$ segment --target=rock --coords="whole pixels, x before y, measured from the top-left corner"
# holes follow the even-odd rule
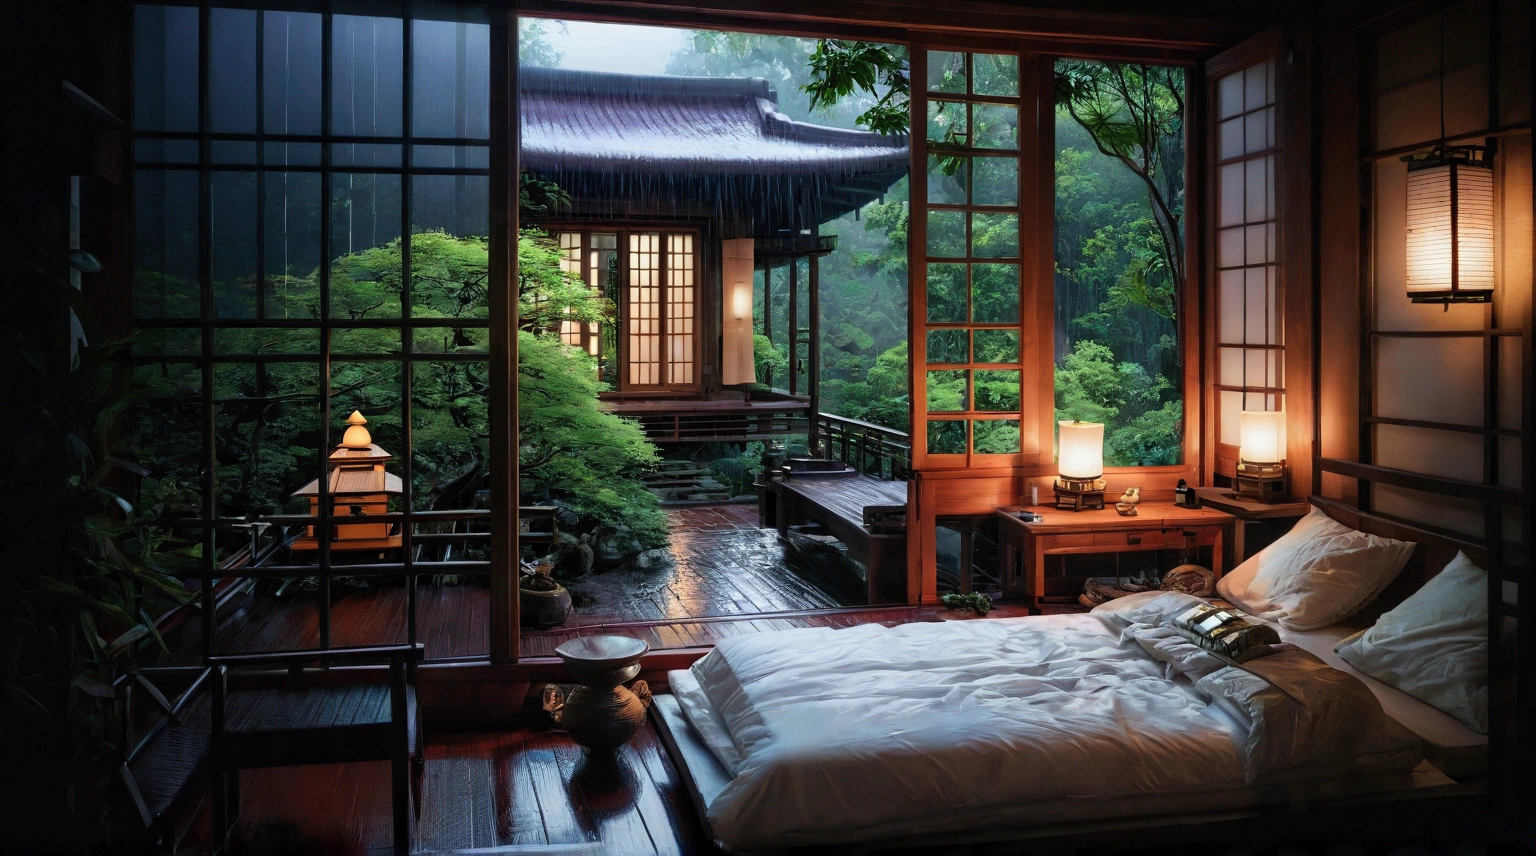
[[[656,549],[645,550],[639,553],[628,563],[630,567],[646,570],[655,570],[670,567],[674,561],[670,550],[666,548],[654,548]]]
[[[556,500],[552,504],[556,506],[555,518],[557,527],[563,530],[573,530],[580,526],[581,519],[580,515],[566,503]]]
[[[595,564],[604,567],[615,567],[623,563],[628,557],[640,552],[643,548],[635,534],[625,526],[601,526],[593,532],[593,545]]]

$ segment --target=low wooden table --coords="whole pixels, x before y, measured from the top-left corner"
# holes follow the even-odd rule
[[[1112,508],[1078,511],[1060,510],[1050,507],[1004,506],[997,511],[1002,549],[1003,592],[1006,598],[1023,597],[1033,615],[1038,613],[1044,600],[1046,555],[1130,552],[1185,547],[1212,547],[1212,570],[1219,579],[1223,569],[1223,533],[1234,519],[1231,514],[1208,508],[1188,509],[1169,502],[1141,502],[1136,516],[1121,516]],[[1041,522],[1026,523],[1013,515],[1020,510],[1032,510],[1044,516]]]
[[[1234,515],[1233,535],[1229,542],[1227,561],[1235,567],[1288,531],[1296,521],[1307,514],[1309,506],[1305,500],[1288,497],[1276,502],[1266,503],[1236,496],[1231,488],[1203,487],[1195,489],[1204,506]]]

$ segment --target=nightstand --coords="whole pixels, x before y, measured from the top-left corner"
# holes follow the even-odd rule
[[[1236,496],[1230,488],[1202,487],[1195,488],[1203,506],[1228,513],[1235,518],[1227,561],[1234,567],[1290,530],[1296,521],[1307,514],[1309,506],[1305,501],[1289,497],[1280,502],[1266,503]]]
[[[1169,502],[1141,502],[1136,516],[1121,516],[1112,508],[1076,512],[1045,507],[1005,506],[997,511],[1002,552],[1003,593],[1005,598],[1021,597],[1035,615],[1044,601],[1046,555],[1131,552],[1186,548],[1211,547],[1212,570],[1218,579],[1223,571],[1223,533],[1234,520],[1232,515],[1210,508],[1185,508]],[[1013,514],[1022,510],[1036,511],[1044,517],[1040,522],[1024,522]]]

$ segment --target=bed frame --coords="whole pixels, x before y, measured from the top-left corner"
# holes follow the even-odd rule
[[[1428,775],[1415,771],[1415,784],[1402,789],[1304,800],[1242,809],[1105,819],[1086,823],[1028,826],[896,841],[877,841],[835,847],[838,853],[874,852],[882,849],[1015,842],[1031,850],[1164,845],[1200,841],[1259,844],[1268,848],[1288,843],[1349,840],[1362,841],[1463,842],[1482,828],[1488,800],[1485,781],[1478,779],[1450,784],[1432,767]],[[1486,549],[1453,533],[1430,530],[1404,521],[1365,512],[1336,500],[1313,496],[1307,500],[1335,520],[1368,533],[1418,544],[1403,571],[1378,599],[1380,606],[1362,621],[1367,626],[1380,612],[1397,604],[1436,575],[1462,550],[1476,563],[1486,563]],[[688,724],[673,695],[657,695],[649,713],[664,745],[677,766],[703,828],[710,831],[706,808],[732,778]],[[733,852],[717,841],[722,852]]]

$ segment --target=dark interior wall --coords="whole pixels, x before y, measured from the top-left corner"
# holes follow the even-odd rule
[[[127,294],[123,173],[124,140],[106,113],[124,114],[128,78],[118,70],[126,45],[127,7],[124,3],[78,2],[10,4],[0,34],[0,64],[5,82],[0,96],[0,271],[5,279],[0,287],[0,376],[5,377],[5,417],[0,420],[0,497],[0,567],[0,629],[9,641],[16,621],[31,619],[67,627],[66,609],[28,594],[38,574],[64,568],[67,543],[58,497],[67,472],[65,436],[59,420],[71,356],[67,253],[70,236],[70,176],[80,176],[80,244],[101,259],[108,273],[84,276],[80,283],[106,327],[120,329],[121,314],[107,294]],[[0,817],[0,851],[33,852],[38,841],[60,848],[72,840],[88,840],[92,831],[69,828],[62,774],[73,760],[70,756],[69,724],[53,718],[24,716],[8,703],[1,733],[0,778],[25,785],[6,789],[5,817]],[[29,649],[18,666],[22,671],[66,670],[71,652],[66,641],[53,650]],[[63,82],[71,82],[100,106],[66,93]]]

